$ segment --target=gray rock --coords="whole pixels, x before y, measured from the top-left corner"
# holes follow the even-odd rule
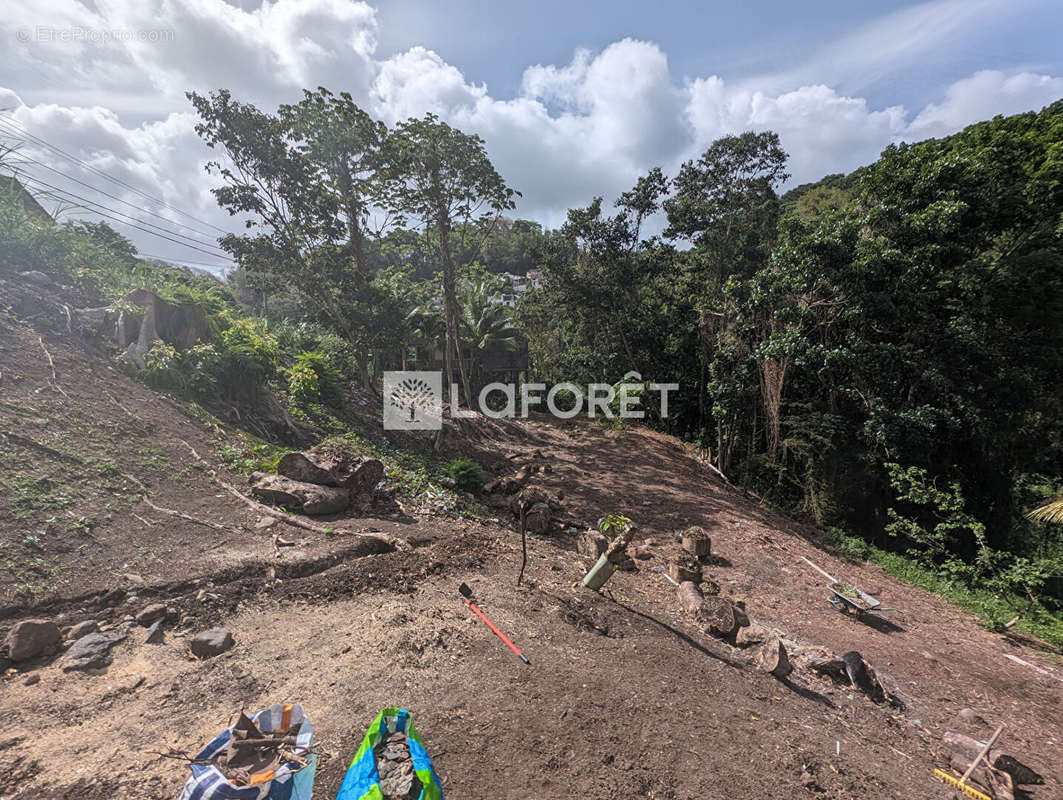
[[[164,641],[163,620],[159,619],[152,624],[144,641],[145,644],[162,644]]]
[[[54,653],[62,639],[61,631],[57,625],[49,620],[25,620],[15,624],[10,630],[5,640],[8,650],[8,656],[13,663]]]
[[[71,640],[76,640],[91,633],[95,633],[99,631],[98,623],[94,620],[87,620],[71,627],[68,631],[66,637]]]
[[[46,274],[37,270],[31,270],[18,273],[21,277],[28,282],[41,286],[51,286],[55,282]]]
[[[78,639],[68,651],[62,668],[64,672],[95,669],[102,669],[111,663],[110,649],[120,640],[105,636],[99,633],[92,633]]]
[[[142,626],[146,627],[158,620],[165,618],[168,612],[166,604],[161,603],[156,603],[147,606],[136,615],[136,622]]]
[[[36,684],[40,682],[40,677],[39,673],[35,672],[31,673],[24,678],[23,683],[26,686],[31,686]]]
[[[235,644],[232,634],[228,629],[219,628],[198,632],[191,641],[191,651],[197,658],[204,659],[214,657],[231,649]]]
[[[551,510],[549,504],[542,502],[536,502],[525,512],[525,518],[526,530],[531,533],[545,533],[549,530],[551,521]]]

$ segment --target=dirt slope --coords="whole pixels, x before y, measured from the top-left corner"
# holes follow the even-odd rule
[[[400,704],[412,710],[450,798],[861,798],[947,798],[949,793],[930,777],[942,731],[962,725],[978,736],[1005,722],[1004,745],[1047,778],[1031,795],[1038,800],[1063,799],[1063,667],[1057,658],[1004,641],[940,600],[871,568],[843,564],[805,541],[802,530],[731,490],[672,439],[638,429],[619,436],[591,426],[556,426],[540,422],[472,425],[449,446],[476,453],[498,473],[541,452],[553,469],[537,479],[550,491],[563,491],[569,513],[590,523],[606,512],[626,512],[653,541],[653,559],[613,578],[602,596],[577,586],[587,562],[576,555],[568,536],[531,540],[525,586],[516,588],[520,538],[505,524],[381,512],[346,524],[382,529],[412,543],[410,550],[367,556],[347,538],[298,534],[306,543],[275,555],[271,530],[193,464],[186,443],[202,454],[215,454],[219,435],[118,373],[88,341],[7,317],[0,321],[0,430],[16,434],[3,442],[0,553],[17,566],[2,585],[0,637],[15,620],[43,614],[66,624],[92,618],[111,630],[149,602],[166,601],[180,612],[163,645],[146,645],[140,628],[114,650],[114,663],[102,674],[64,673],[58,661],[31,662],[5,674],[0,695],[0,798],[175,798],[187,774],[185,766],[157,751],[195,752],[237,711],[280,701],[303,703],[329,758],[319,770],[316,797],[332,798],[368,722],[383,705]],[[907,703],[904,713],[874,704],[858,693],[800,673],[789,686],[742,664],[677,613],[673,587],[654,569],[677,549],[671,533],[692,523],[705,526],[724,565],[708,569],[727,594],[746,601],[751,616],[809,644],[862,652]],[[878,630],[839,615],[826,605],[822,579],[799,559],[802,555],[903,610],[899,630]],[[465,610],[455,590],[467,580],[485,611],[524,648],[534,665],[526,668]],[[221,623],[234,631],[236,648],[201,663],[186,655],[189,632]],[[154,502],[224,524],[226,533],[152,512],[126,473],[147,485]],[[963,708],[973,708],[985,723],[956,721]],[[116,606],[99,594],[119,588]]]

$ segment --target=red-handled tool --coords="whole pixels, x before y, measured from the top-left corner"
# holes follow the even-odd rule
[[[531,662],[480,610],[471,600],[472,595],[472,591],[467,584],[463,583],[459,586],[459,591],[463,598],[464,602],[490,629],[497,637],[526,664],[530,666]]]

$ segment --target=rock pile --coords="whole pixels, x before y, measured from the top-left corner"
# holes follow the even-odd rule
[[[377,459],[360,456],[351,448],[330,443],[324,443],[308,451],[290,453],[279,459],[277,475],[258,472],[252,474],[252,493],[265,501],[310,515],[324,515],[342,512],[353,504],[359,508],[367,508],[372,502],[373,491],[384,476],[384,465]]]
[[[421,795],[422,787],[415,774],[407,736],[402,731],[385,734],[374,749],[374,753],[381,790],[384,800],[417,800]]]

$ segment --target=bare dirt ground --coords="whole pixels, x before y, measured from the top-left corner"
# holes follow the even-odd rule
[[[567,512],[589,524],[606,512],[626,513],[652,541],[653,558],[614,576],[601,595],[577,585],[588,562],[576,555],[569,535],[530,540],[524,586],[516,587],[521,541],[508,524],[380,510],[377,518],[347,520],[349,528],[375,528],[411,542],[410,550],[366,556],[351,538],[284,531],[307,543],[275,554],[270,529],[192,463],[185,441],[202,454],[216,453],[218,433],[184,416],[169,402],[86,356],[86,345],[58,333],[41,337],[57,368],[55,380],[35,331],[10,321],[0,324],[0,427],[36,444],[0,440],[5,494],[0,504],[0,560],[14,563],[0,591],[0,638],[16,620],[41,615],[67,624],[91,618],[112,629],[149,602],[166,601],[181,614],[162,645],[144,645],[141,627],[114,650],[113,664],[100,674],[64,673],[56,659],[17,665],[0,682],[0,798],[158,800],[177,797],[188,768],[158,751],[194,752],[228,722],[234,711],[299,701],[310,715],[327,758],[318,771],[316,797],[332,797],[368,723],[385,704],[410,708],[452,798],[861,798],[948,798],[951,793],[932,777],[941,735],[948,728],[982,736],[1004,723],[1003,747],[1046,776],[1034,800],[1063,800],[1063,665],[1058,658],[992,634],[947,603],[870,567],[844,563],[810,544],[806,530],[734,492],[675,440],[644,430],[617,432],[536,422],[470,426],[448,446],[474,455],[500,474],[540,452],[553,469],[536,480],[551,492],[564,491]],[[707,528],[720,562],[706,571],[759,622],[838,653],[858,649],[908,705],[902,713],[806,673],[785,684],[743,663],[678,613],[673,586],[654,570],[678,549],[671,533],[694,523]],[[897,629],[875,629],[831,610],[823,580],[799,558],[803,556],[904,611]],[[237,647],[209,661],[196,661],[187,654],[189,632],[219,624],[232,629]],[[469,582],[481,607],[528,654],[533,666],[522,665],[461,603],[456,586]],[[155,503],[227,525],[228,533],[151,512],[122,477],[128,472],[147,485]],[[956,720],[969,707],[985,722]],[[120,588],[116,606],[100,595]]]

